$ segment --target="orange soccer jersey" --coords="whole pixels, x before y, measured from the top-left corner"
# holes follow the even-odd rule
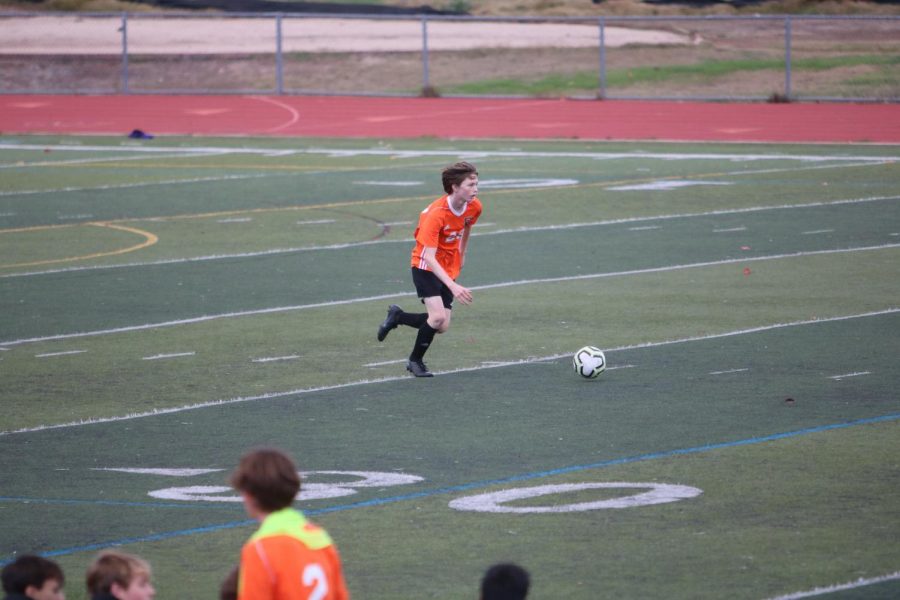
[[[307,521],[301,513],[291,508],[287,508],[269,515],[263,522],[260,528],[242,548],[238,590],[238,600],[347,600],[349,596],[341,569],[339,556],[336,548],[325,530]]]
[[[411,266],[425,270],[431,270],[422,258],[422,253],[425,247],[437,247],[436,259],[454,281],[459,275],[461,267],[461,258],[460,246],[464,230],[476,222],[482,211],[482,204],[477,197],[469,201],[461,214],[455,214],[449,204],[448,197],[444,195],[433,202],[420,213],[419,222],[414,234],[416,244],[411,255]]]

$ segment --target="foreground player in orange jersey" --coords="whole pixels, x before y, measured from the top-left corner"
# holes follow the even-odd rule
[[[231,483],[242,495],[247,514],[261,522],[260,528],[245,544],[241,553],[238,582],[238,600],[345,600],[349,598],[337,549],[326,531],[310,522],[291,505],[300,488],[300,479],[295,465],[287,455],[275,449],[259,449],[244,455],[231,478]]]
[[[445,194],[433,202],[420,213],[418,225],[414,234],[416,243],[411,256],[412,278],[418,294],[428,313],[406,313],[397,305],[390,306],[385,320],[378,329],[377,339],[382,342],[389,332],[401,324],[416,328],[418,332],[414,346],[407,363],[407,370],[417,377],[433,377],[422,360],[436,333],[445,333],[450,325],[453,299],[459,300],[463,304],[470,304],[473,299],[471,290],[455,282],[463,265],[471,229],[482,213],[482,204],[476,196],[478,189],[478,172],[471,163],[459,162],[442,170],[442,181]]]

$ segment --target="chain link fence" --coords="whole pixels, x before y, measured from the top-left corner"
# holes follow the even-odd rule
[[[117,13],[0,13],[0,94],[289,94],[403,96],[421,95],[637,99],[897,102],[900,98],[900,17],[843,17],[819,16],[527,18],[279,14]]]

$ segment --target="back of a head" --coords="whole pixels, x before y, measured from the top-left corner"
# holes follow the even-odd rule
[[[243,456],[231,477],[231,483],[236,490],[244,492],[253,497],[261,509],[270,513],[290,506],[300,489],[300,479],[295,464],[286,454],[276,449],[263,448],[251,451]]]
[[[139,557],[116,551],[105,551],[100,553],[88,568],[86,575],[86,585],[89,595],[109,594],[113,584],[117,584],[126,589],[134,579],[141,576],[150,577],[151,571],[149,564]]]
[[[36,588],[42,588],[46,580],[55,580],[62,584],[64,583],[64,576],[60,567],[54,562],[39,556],[30,554],[21,556],[13,562],[4,567],[1,575],[3,591],[9,594],[24,594],[27,587],[32,586]]]
[[[492,565],[484,575],[481,584],[481,600],[522,600],[526,598],[530,583],[530,578],[528,572],[520,566],[509,563]]]

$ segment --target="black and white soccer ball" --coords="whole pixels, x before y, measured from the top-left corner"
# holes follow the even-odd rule
[[[585,378],[590,379],[596,379],[606,368],[606,360],[603,351],[596,347],[592,346],[585,346],[577,351],[573,357],[573,366],[576,373]]]

